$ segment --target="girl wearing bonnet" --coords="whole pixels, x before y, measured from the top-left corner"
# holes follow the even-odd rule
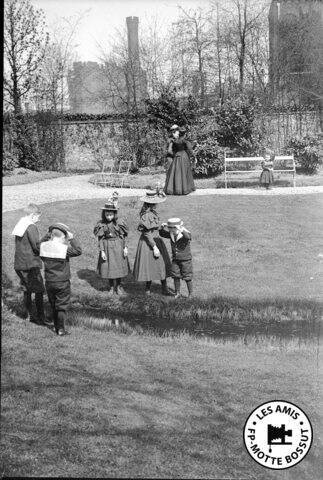
[[[116,295],[124,293],[121,284],[122,278],[126,277],[129,273],[128,250],[126,242],[126,238],[128,235],[128,228],[125,220],[118,220],[118,193],[115,192],[102,209],[101,218],[97,223],[94,229],[94,235],[98,238],[99,254],[97,269],[97,273],[104,279],[108,279],[109,283],[109,291],[112,291]]]
[[[162,293],[165,295],[171,295],[167,287],[166,278],[170,276],[171,264],[167,249],[163,241],[159,236],[160,220],[156,208],[157,204],[162,203],[166,200],[165,193],[158,187],[154,190],[147,191],[145,196],[139,199],[144,202],[140,214],[140,221],[138,226],[138,230],[141,234],[138,244],[133,272],[135,280],[139,282],[145,282],[146,286],[145,291],[148,296],[151,292],[151,285],[152,281],[160,281],[162,285]]]

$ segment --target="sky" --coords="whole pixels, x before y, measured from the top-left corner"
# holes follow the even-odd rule
[[[35,7],[40,8],[44,11],[49,29],[63,17],[71,17],[84,12],[81,23],[78,28],[75,38],[76,48],[78,59],[82,61],[98,61],[100,55],[98,44],[106,50],[108,43],[108,39],[113,33],[115,29],[122,31],[125,26],[127,16],[139,16],[139,37],[140,35],[140,27],[146,25],[156,15],[160,24],[160,28],[166,32],[168,28],[178,15],[178,6],[179,4],[188,9],[208,5],[208,0],[103,0],[30,0]]]

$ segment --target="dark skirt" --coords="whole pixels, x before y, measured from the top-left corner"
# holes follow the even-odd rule
[[[167,172],[165,186],[164,190],[167,195],[184,195],[188,194],[196,189],[194,183],[190,160],[188,154],[184,151],[177,152]]]
[[[144,237],[142,235],[139,240],[136,255],[134,266],[133,274],[136,281],[159,281],[171,276],[171,264],[169,255],[166,247],[162,239],[159,237],[153,238],[161,254],[159,258],[155,258],[153,254],[153,249],[147,243]]]
[[[103,260],[100,251],[97,268],[97,273],[103,278],[111,279],[122,278],[126,277],[129,274],[130,270],[128,257],[124,257],[123,252],[124,247],[124,243],[123,239],[118,237],[103,241],[104,245],[104,251],[106,255],[107,259],[106,261]]]
[[[270,170],[263,170],[260,176],[260,184],[263,185],[271,185],[274,181],[273,172]]]

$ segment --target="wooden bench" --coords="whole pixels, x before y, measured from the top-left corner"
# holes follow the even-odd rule
[[[243,173],[258,172],[260,176],[261,170],[261,164],[264,160],[264,157],[228,157],[227,158],[225,154],[224,165],[224,170],[225,188],[227,188],[228,174],[235,173]],[[296,167],[294,157],[293,155],[289,156],[287,155],[279,156],[279,155],[274,157],[273,166],[273,173],[282,173],[289,172],[293,174],[293,187],[297,186],[295,177],[296,173]],[[237,170],[233,170],[226,168],[231,164],[235,164],[243,163],[258,164],[260,168],[256,168],[252,169],[250,168],[243,170],[239,169]],[[290,166],[290,168],[280,168],[287,162]]]
[[[132,160],[121,160],[117,162],[111,160],[109,164],[105,161],[103,162],[102,171],[94,174],[93,184],[106,187],[110,186],[119,187],[123,187],[125,182],[129,178],[131,166],[133,162]]]

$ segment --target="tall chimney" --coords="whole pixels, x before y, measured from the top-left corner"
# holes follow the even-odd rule
[[[139,40],[138,31],[139,17],[126,17],[127,28],[128,34],[128,49],[129,59],[133,66],[139,67]]]

